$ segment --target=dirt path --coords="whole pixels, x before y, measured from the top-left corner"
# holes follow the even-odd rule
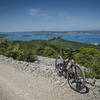
[[[85,95],[84,95],[77,93],[70,89],[68,85],[64,86],[61,87],[52,82],[48,79],[41,76],[38,76],[34,74],[34,75],[29,74],[23,71],[20,71],[15,68],[12,67],[12,65],[4,64],[0,64],[0,100],[87,100]]]

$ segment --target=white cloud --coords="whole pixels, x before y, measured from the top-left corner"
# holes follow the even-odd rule
[[[48,14],[48,10],[45,10],[43,11],[39,9],[38,9],[33,8],[29,9],[29,15],[32,16],[40,15],[41,16],[47,16]]]
[[[40,13],[40,10],[39,9],[35,9],[31,8],[30,10],[29,8],[29,15],[34,16]]]

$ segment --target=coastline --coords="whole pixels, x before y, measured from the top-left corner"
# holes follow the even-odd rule
[[[60,37],[65,40],[70,41],[77,42],[81,43],[79,42],[86,43],[84,42],[88,43],[92,43],[95,44],[96,43],[100,44],[100,38],[99,40],[100,35],[95,33],[87,33],[81,32],[83,33],[77,32],[72,33],[74,32],[66,32],[68,33],[61,32],[63,33],[57,32],[52,33],[54,32],[49,32],[43,31],[45,32],[35,32],[37,33],[33,32],[24,32],[10,33],[5,33],[7,34],[0,33],[1,37],[0,39],[4,38],[12,40],[28,41],[35,40],[49,40],[55,37]]]

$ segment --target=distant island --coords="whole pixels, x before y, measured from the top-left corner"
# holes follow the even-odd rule
[[[100,31],[37,31],[35,32],[44,33],[100,33]],[[30,32],[34,32],[36,31],[32,31]],[[24,31],[23,33],[25,33]]]
[[[0,34],[0,39],[2,39],[8,36],[9,35]]]
[[[100,31],[40,31],[38,32],[47,33],[100,33]],[[33,30],[33,32],[34,32],[34,31]]]
[[[89,30],[91,31],[22,31],[21,33],[25,33],[29,32],[30,33],[35,32],[38,33],[36,32],[41,33],[100,33],[100,30],[91,30],[93,31]],[[0,32],[0,35],[5,35],[2,33],[18,33],[20,32]]]

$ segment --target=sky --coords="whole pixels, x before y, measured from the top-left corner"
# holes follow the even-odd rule
[[[100,0],[0,0],[0,32],[12,32],[31,31],[68,31],[93,30],[100,30]]]

